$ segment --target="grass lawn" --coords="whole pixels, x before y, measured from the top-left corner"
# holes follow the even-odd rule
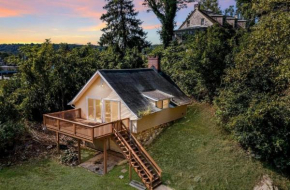
[[[120,172],[124,168],[128,169],[128,165],[119,166],[115,168],[111,171],[105,176],[101,176],[93,173],[83,168],[79,167],[71,167],[62,165],[55,159],[46,159],[42,160],[35,160],[20,166],[14,166],[7,168],[2,169],[0,172],[0,189],[11,190],[55,190],[59,189],[66,190],[78,190],[82,189],[87,190],[91,189],[110,190],[120,189],[125,190],[130,190],[134,189],[128,185],[129,181],[128,171],[124,174]],[[88,160],[94,152],[90,152],[87,150],[82,150],[82,157],[83,161]],[[139,180],[137,175],[133,175],[133,179]],[[124,176],[124,179],[119,179],[120,174]]]
[[[268,174],[280,189],[290,189],[290,180],[263,166],[260,162],[253,159],[246,154],[230,136],[225,134],[216,126],[211,108],[203,104],[196,104],[189,108],[187,117],[177,122],[165,130],[160,136],[148,149],[152,156],[157,162],[163,170],[163,174],[162,181],[177,190],[203,189],[247,189],[251,190],[264,174]],[[119,190],[133,189],[128,184],[128,173],[122,174],[121,171],[124,168],[128,169],[127,165],[116,167],[105,176],[99,176],[79,167],[70,167],[61,165],[54,159],[32,161],[20,166],[14,166],[0,170],[0,189],[27,189],[31,190],[54,189],[105,189]],[[92,154],[83,150],[83,159],[88,159]],[[119,179],[120,174],[124,175],[124,179]],[[136,173],[132,178],[138,180]]]
[[[162,134],[150,147],[150,152],[160,166],[163,170],[163,181],[176,189],[235,189],[244,190],[252,189],[260,179],[263,174],[268,174],[273,180],[275,185],[282,189],[290,189],[290,180],[274,172],[270,169],[265,168],[260,162],[253,159],[246,154],[238,145],[235,141],[221,131],[216,125],[211,108],[204,104],[196,104],[188,109],[187,117],[177,122],[172,126],[168,128]]]

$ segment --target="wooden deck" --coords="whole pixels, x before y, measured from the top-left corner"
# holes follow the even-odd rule
[[[113,134],[113,126],[119,122],[124,122],[129,128],[129,118],[126,119],[115,121],[108,123],[99,123],[95,122],[85,119],[81,118],[81,109],[74,109],[60,112],[52,113],[43,115],[43,122],[46,127],[50,130],[72,137],[89,142],[93,142],[94,138],[95,139],[101,138],[109,136]]]

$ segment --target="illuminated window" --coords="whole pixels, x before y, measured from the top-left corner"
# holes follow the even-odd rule
[[[160,109],[164,109],[169,108],[169,106],[170,100],[168,99],[164,100],[161,100],[156,102],[156,107]]]
[[[169,106],[169,100],[167,99],[168,100],[163,100],[163,109],[170,107]]]
[[[156,102],[156,107],[162,109],[163,107],[163,105],[162,100]]]

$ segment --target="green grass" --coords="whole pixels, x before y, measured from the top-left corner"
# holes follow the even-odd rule
[[[203,189],[201,190],[228,189],[251,190],[264,174],[268,174],[280,189],[290,189],[290,181],[286,178],[266,167],[262,164],[248,156],[230,136],[224,133],[216,126],[211,108],[204,104],[196,104],[188,109],[187,117],[177,122],[165,130],[153,143],[148,149],[152,156],[157,162],[163,170],[163,174],[162,181],[177,190]],[[66,190],[81,189],[98,189],[102,190],[111,189],[113,190],[118,189],[123,190],[132,189],[128,184],[128,173],[122,174],[121,171],[124,168],[128,169],[127,165],[116,167],[105,176],[99,176],[79,167],[70,167],[61,165],[54,159],[48,159],[44,160],[37,160],[31,161],[20,166],[14,166],[0,170],[0,189],[22,189],[37,190],[60,189]],[[92,156],[92,152],[86,150],[82,151],[83,160],[87,160]],[[133,179],[138,180],[137,174],[134,174]],[[119,179],[120,174],[124,175],[124,179]]]
[[[222,132],[215,122],[212,109],[208,106],[204,104],[196,104],[188,109],[187,117],[177,122],[172,126],[166,129],[162,134],[151,146],[149,150],[153,157],[163,170],[163,181],[176,189],[242,189],[252,189],[257,183],[262,175],[267,174],[273,179],[275,185],[282,189],[290,189],[290,180],[282,176],[263,166],[260,162],[253,159],[245,153],[239,145],[227,135]]]
[[[9,189],[24,190],[49,190],[53,189],[72,190],[88,189],[113,190],[117,189],[128,190],[134,189],[128,185],[129,181],[128,171],[124,174],[120,172],[124,168],[128,169],[128,166],[126,165],[116,167],[105,176],[101,176],[93,173],[83,168],[79,167],[71,167],[62,165],[55,159],[45,159],[43,160],[34,160],[24,164],[20,166],[14,166],[7,168],[2,169],[0,172],[0,189],[11,190]],[[92,157],[92,153],[87,150],[82,150],[82,159],[86,160]],[[137,175],[133,175],[133,179],[138,180]],[[119,179],[120,174],[124,176],[124,179]]]

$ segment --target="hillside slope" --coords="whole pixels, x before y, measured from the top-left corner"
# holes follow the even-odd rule
[[[216,124],[214,116],[214,112],[210,106],[203,104],[195,104],[188,109],[187,117],[177,122],[162,133],[160,137],[149,148],[153,157],[164,171],[163,176],[163,181],[175,189],[248,189],[252,189],[260,180],[264,174],[268,174],[273,180],[275,185],[282,189],[290,189],[290,180],[280,175],[265,167],[258,161],[254,159],[249,155],[228,135],[223,132]]]

